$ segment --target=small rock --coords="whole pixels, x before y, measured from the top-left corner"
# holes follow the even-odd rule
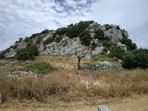
[[[110,50],[108,50],[107,53],[108,56],[110,54]]]
[[[107,107],[103,105],[101,105],[98,107],[98,111],[114,111],[116,110],[112,110]]]

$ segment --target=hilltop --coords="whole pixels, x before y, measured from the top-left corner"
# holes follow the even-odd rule
[[[46,29],[39,33],[33,34],[29,37],[21,38],[17,41],[11,46],[7,49],[1,52],[0,54],[0,58],[11,58],[15,57],[18,51],[27,47],[27,44],[31,43],[36,45],[39,52],[39,55],[60,55],[64,56],[69,55],[67,56],[72,56],[77,52],[75,51],[80,52],[84,50],[88,52],[86,56],[86,58],[90,58],[91,55],[97,55],[103,53],[110,54],[110,52],[118,50],[122,50],[124,51],[136,49],[136,44],[131,42],[133,41],[128,38],[128,33],[125,29],[121,29],[118,25],[108,24],[103,25],[96,23],[98,22],[90,21],[82,21],[76,24],[73,24],[66,26],[68,27],[59,28],[56,30],[50,30]]]

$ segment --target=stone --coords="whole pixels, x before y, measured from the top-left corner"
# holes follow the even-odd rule
[[[99,64],[107,65],[108,66],[112,66],[112,63],[107,61],[102,61],[104,62],[99,62]]]
[[[99,46],[101,47],[96,47],[92,52],[93,55],[101,54],[103,52],[104,48],[103,46]]]
[[[90,36],[92,39],[95,38],[95,33],[90,33]]]
[[[99,29],[105,31],[106,29],[105,25],[101,25],[100,24]]]
[[[110,50],[108,50],[107,53],[108,56],[110,54]]]
[[[112,42],[112,43],[117,44],[115,43],[119,42],[119,40],[121,40],[123,38],[121,30],[115,29],[117,28],[114,28],[104,31],[105,36],[110,38]]]
[[[121,43],[122,42],[118,42],[116,47],[123,49],[125,51],[127,51],[127,49],[126,45]]]
[[[110,109],[107,107],[103,105],[101,105],[98,107],[98,111],[116,111],[118,110],[114,110]]]
[[[117,61],[120,63],[123,61],[120,59]]]
[[[93,41],[97,46],[99,43],[98,39],[93,39]]]
[[[8,53],[5,54],[5,57],[8,58],[14,57],[16,54],[16,50],[12,48],[11,48]]]

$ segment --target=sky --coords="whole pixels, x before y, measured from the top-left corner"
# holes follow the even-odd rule
[[[112,24],[119,25],[122,29],[126,29],[129,34],[129,38],[133,40],[132,41],[136,43],[139,48],[148,48],[148,12],[147,14],[148,8],[148,0],[0,0],[0,51],[5,49],[14,44],[17,39],[27,37],[33,34],[34,33],[38,33],[45,29],[49,29],[51,30],[56,29],[60,27],[64,27],[70,24],[79,22],[80,21],[85,21],[92,20],[97,22],[100,24]]]

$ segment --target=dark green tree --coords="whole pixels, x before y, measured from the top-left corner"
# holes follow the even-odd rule
[[[148,50],[146,49],[139,49],[126,53],[125,54],[122,59],[123,63],[122,64],[123,67],[129,69],[133,69],[138,67],[141,68],[148,68]]]
[[[34,44],[29,43],[26,48],[21,49],[17,51],[16,58],[18,60],[34,60],[36,55],[37,57],[39,54],[39,52],[36,45]]]

